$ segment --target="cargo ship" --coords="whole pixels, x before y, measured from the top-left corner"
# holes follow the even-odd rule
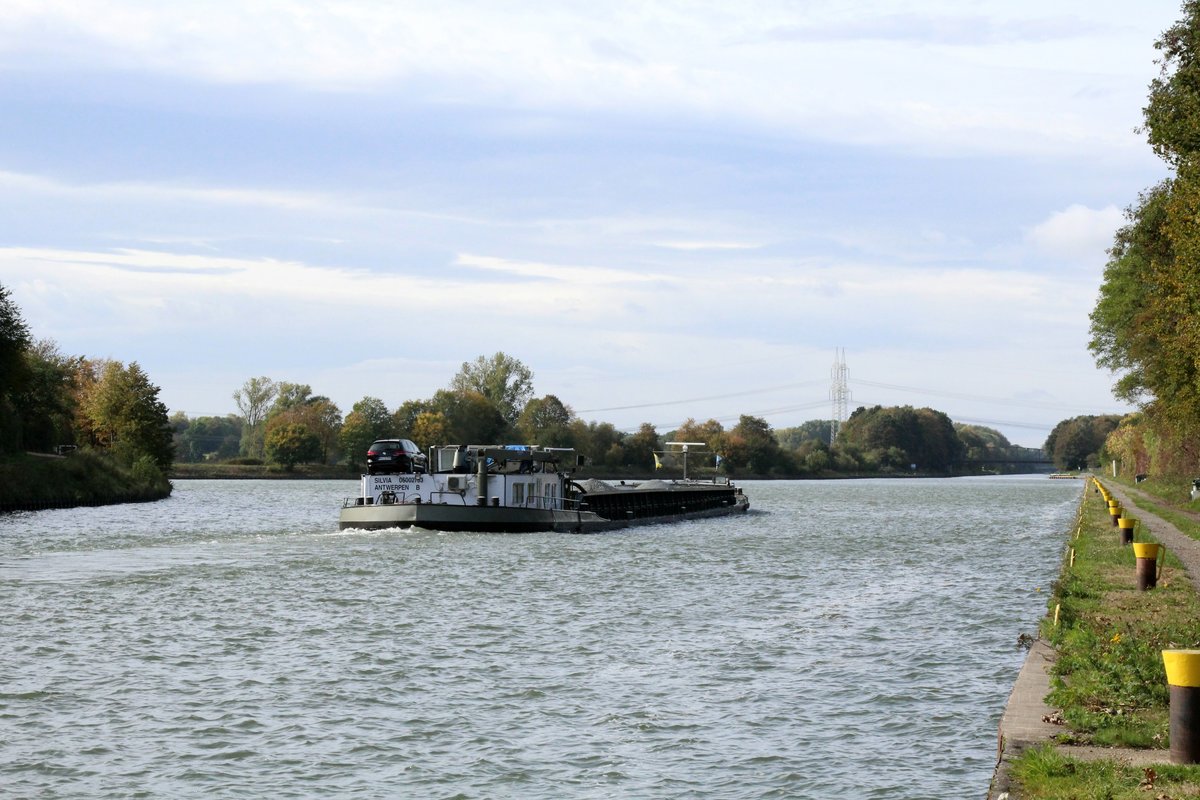
[[[573,476],[581,462],[573,449],[512,445],[460,445],[431,448],[428,471],[361,475],[359,495],[345,499],[339,515],[339,529],[423,528],[428,530],[515,533],[542,532],[591,533],[648,524],[741,513],[749,510],[749,498],[727,478],[700,480],[684,479],[631,481],[574,480]]]

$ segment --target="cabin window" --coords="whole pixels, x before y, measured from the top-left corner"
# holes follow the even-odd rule
[[[517,506],[524,505],[525,497],[525,483],[514,483],[512,486],[512,505]]]

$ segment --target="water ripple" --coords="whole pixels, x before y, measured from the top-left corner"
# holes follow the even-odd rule
[[[931,481],[767,482],[748,485],[758,513],[598,536],[440,534],[420,531],[336,532],[335,511],[352,482],[182,481],[164,504],[0,516],[0,600],[8,612],[0,666],[0,783],[11,796],[437,797],[956,798],[982,793],[994,759],[996,721],[1020,663],[1015,637],[1037,625],[1079,488],[1041,478]]]

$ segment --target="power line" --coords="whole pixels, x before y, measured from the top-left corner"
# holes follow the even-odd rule
[[[788,384],[719,395],[664,401],[660,402],[628,405],[613,407],[586,409],[580,410],[576,413],[590,413],[658,407],[688,403],[732,398],[767,393],[789,389],[799,388],[821,384],[824,381],[808,381],[799,383]]]
[[[1077,411],[1079,407],[1062,404],[1050,403],[1033,401],[1025,402],[1008,398],[1001,398],[970,394],[926,389],[871,381],[860,379],[853,379],[853,383],[874,387],[956,399],[993,403],[999,405],[1057,410]]]

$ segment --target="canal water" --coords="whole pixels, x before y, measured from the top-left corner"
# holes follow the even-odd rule
[[[589,536],[337,531],[337,509],[355,482],[178,481],[172,498],[153,504],[22,513],[0,517],[0,792],[4,797],[707,798],[957,798],[983,796],[994,765],[997,722],[1022,660],[1017,635],[1036,630],[1082,487],[1077,481],[1009,478],[746,483],[751,514]]]

